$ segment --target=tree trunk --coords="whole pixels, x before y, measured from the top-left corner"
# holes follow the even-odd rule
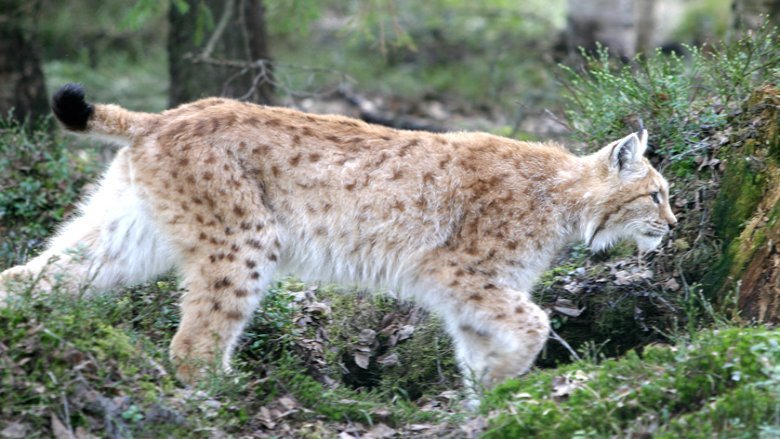
[[[576,52],[580,46],[589,51],[594,51],[597,42],[609,48],[610,53],[625,59],[632,57],[637,52],[637,19],[636,6],[634,0],[569,0],[567,39],[570,51]]]
[[[732,35],[738,37],[744,30],[753,30],[758,29],[765,20],[764,15],[768,16],[772,26],[780,25],[780,0],[733,0],[732,5],[733,18],[732,25]]]
[[[169,101],[172,106],[210,96],[225,96],[264,104],[271,103],[273,98],[273,88],[269,81],[270,69],[263,75],[259,68],[245,68],[214,64],[226,61],[235,64],[245,64],[262,59],[269,60],[269,52],[262,0],[187,0],[190,9],[183,15],[172,5],[169,12],[170,30],[168,44],[170,71],[170,84]],[[199,4],[204,4],[213,14],[215,25],[213,29],[205,30],[202,41],[195,41],[200,11]],[[212,49],[205,60],[198,60],[211,42]]]
[[[12,111],[12,118],[19,121],[48,114],[49,110],[43,73],[41,69],[41,63],[34,46],[30,21],[34,11],[34,2],[27,2],[20,0],[3,0],[3,11],[0,15],[0,114],[3,118]]]
[[[744,319],[780,323],[780,109],[780,90],[772,87],[765,87],[756,91],[745,105],[739,119],[734,122],[735,127],[745,126],[750,128],[738,131],[730,141],[730,154],[725,157],[726,171],[722,179],[722,188],[715,202],[713,213],[713,221],[716,231],[723,242],[723,255],[702,283],[722,298],[738,290],[738,305]]]

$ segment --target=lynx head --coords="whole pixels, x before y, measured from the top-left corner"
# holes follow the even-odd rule
[[[589,244],[594,251],[608,247],[620,239],[635,239],[640,251],[645,252],[655,249],[661,242],[664,235],[676,225],[677,221],[669,205],[669,186],[667,182],[643,156],[647,146],[647,131],[643,129],[639,135],[632,134],[608,145],[592,156],[596,162],[600,181],[598,185],[598,210],[587,226],[585,234]]]

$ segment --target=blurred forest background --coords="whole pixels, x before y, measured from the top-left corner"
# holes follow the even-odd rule
[[[136,110],[157,111],[205,96],[220,95],[321,111],[356,112],[338,101],[392,118],[422,116],[449,129],[467,127],[489,128],[501,125],[513,132],[543,133],[562,130],[541,113],[545,107],[561,109],[557,62],[577,66],[579,46],[593,52],[598,41],[626,61],[638,53],[653,54],[657,47],[666,53],[684,54],[686,44],[697,45],[734,37],[741,19],[756,27],[759,14],[768,10],[763,1],[693,0],[596,0],[584,1],[548,0],[471,2],[438,0],[423,3],[386,1],[243,0],[215,1],[188,0],[123,2],[117,1],[3,1],[0,111],[6,113],[14,107],[18,119],[28,114],[48,115],[46,90],[53,90],[69,81],[81,81],[98,101],[117,101]]]
[[[374,437],[780,437],[780,300],[780,41],[775,27],[780,23],[780,0],[428,0],[167,0],[0,0],[0,270],[22,262],[38,251],[59,222],[66,219],[115,151],[108,145],[60,135],[49,113],[49,94],[69,81],[83,83],[92,102],[114,102],[133,110],[160,111],[201,97],[217,95],[320,113],[339,113],[394,127],[435,131],[478,130],[524,140],[557,140],[581,154],[645,126],[650,131],[649,159],[670,179],[672,206],[681,223],[656,253],[639,257],[629,243],[594,256],[582,244],[566,249],[532,294],[548,312],[555,331],[532,373],[487,391],[478,413],[464,410],[450,342],[436,317],[396,298],[392,291],[376,296],[345,286],[306,284],[290,278],[279,279],[242,339],[231,375],[215,373],[200,388],[182,388],[171,376],[166,350],[178,322],[177,300],[182,292],[173,273],[160,281],[89,299],[62,290],[45,297],[36,294],[36,280],[17,285],[16,297],[0,310],[0,437]]]

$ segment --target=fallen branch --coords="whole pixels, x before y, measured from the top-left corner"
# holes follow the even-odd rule
[[[441,132],[448,131],[444,128],[436,125],[429,124],[427,121],[419,120],[414,120],[409,118],[388,116],[381,113],[371,101],[353,92],[347,87],[340,87],[338,90],[338,95],[343,98],[350,104],[357,108],[361,119],[367,122],[395,128],[418,131]]]

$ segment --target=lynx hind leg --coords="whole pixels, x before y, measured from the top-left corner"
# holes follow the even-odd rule
[[[72,293],[86,289],[105,291],[113,287],[143,282],[170,270],[174,264],[169,244],[160,233],[145,202],[140,197],[131,180],[126,148],[120,151],[101,181],[98,188],[81,207],[77,215],[63,225],[42,253],[25,264],[7,270],[0,274],[0,298],[6,282],[27,277],[38,278],[37,290],[49,290],[58,284]]]
[[[180,256],[179,267],[186,290],[181,301],[181,321],[170,347],[170,355],[180,380],[190,384],[202,375],[204,370],[216,365],[229,370],[229,361],[236,342],[257,306],[276,268],[280,255],[281,245],[278,226],[270,211],[262,202],[263,196],[259,187],[235,171],[209,174],[209,185],[195,185],[187,190],[167,191],[160,187],[152,188],[163,228],[171,238]],[[205,167],[179,168],[179,176],[185,180],[193,173],[202,173]],[[232,188],[230,194],[220,193],[213,188]],[[230,162],[204,165],[230,168]]]
[[[442,315],[455,344],[457,358],[463,374],[466,388],[472,397],[489,387],[511,377],[520,375],[528,371],[547,340],[550,328],[547,314],[523,293],[501,288],[489,279],[482,279],[475,276],[468,280],[465,273],[462,278],[448,282],[446,287],[435,289],[441,305],[433,307]],[[464,270],[452,269],[460,275]]]
[[[274,273],[279,255],[279,243],[275,226],[270,222],[270,218],[247,217],[234,228],[227,226],[220,233],[217,229],[197,234],[201,244],[189,255],[181,268],[187,290],[181,302],[181,323],[171,345],[171,357],[177,368],[177,377],[185,382],[191,382],[198,378],[203,369],[220,362],[223,369],[228,369],[233,349],[245,325],[252,315]]]

